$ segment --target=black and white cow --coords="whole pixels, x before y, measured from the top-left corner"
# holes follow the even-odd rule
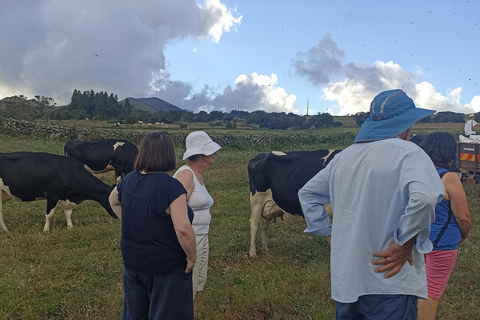
[[[250,217],[251,241],[249,254],[252,258],[256,256],[256,251],[255,240],[261,218],[265,219],[261,233],[262,247],[264,251],[268,251],[267,240],[267,231],[270,224],[277,217],[283,217],[284,213],[289,213],[293,215],[303,215],[298,197],[298,192],[300,188],[316,174],[326,166],[340,150],[317,150],[313,151],[301,151],[281,152],[261,153],[249,161],[248,168],[250,191],[251,219]]]
[[[81,141],[70,141],[65,144],[64,149],[65,156],[77,159],[79,161],[84,164],[87,170],[93,173],[101,173],[111,171],[115,171],[115,183],[119,183],[120,179],[128,173],[133,170],[134,161],[138,153],[137,147],[132,143],[125,140],[113,139],[101,139],[103,140]]]
[[[54,213],[55,207],[58,202],[63,206],[68,228],[72,227],[71,215],[73,206],[87,200],[91,200],[99,202],[111,216],[116,218],[108,200],[112,188],[88,172],[78,160],[54,154],[30,152],[16,152],[12,153],[0,153],[0,223],[2,228],[7,231],[3,218],[2,203],[11,200],[24,202],[47,199],[45,231],[50,229],[50,220]]]

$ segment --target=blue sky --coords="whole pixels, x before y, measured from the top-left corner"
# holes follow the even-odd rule
[[[52,0],[20,1],[0,0],[0,98],[21,94],[31,97],[41,95],[54,98],[57,104],[68,103],[74,89],[114,92],[119,98],[156,96],[180,107],[195,111],[265,110],[269,112],[292,112],[305,115],[308,100],[309,114],[327,112],[336,115],[368,111],[369,102],[380,91],[402,87],[414,100],[418,107],[463,113],[480,112],[480,0],[458,1],[386,1],[260,0],[172,0],[114,1],[100,0],[68,1]]]

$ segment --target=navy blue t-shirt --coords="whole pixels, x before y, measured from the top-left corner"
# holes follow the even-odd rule
[[[179,181],[165,173],[154,173],[142,174],[137,171],[131,171],[117,186],[118,195],[122,210],[122,227],[121,250],[125,268],[130,271],[145,275],[156,276],[166,275],[178,269],[186,267],[186,255],[177,238],[171,216],[165,212],[169,205],[181,195],[187,193],[183,186]],[[193,219],[193,211],[188,206],[188,215],[191,223]]]

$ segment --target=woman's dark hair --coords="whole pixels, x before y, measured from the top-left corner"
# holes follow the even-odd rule
[[[187,158],[190,162],[195,162],[199,159],[200,155],[198,154],[194,154],[196,155],[193,155]]]
[[[153,172],[167,172],[176,168],[176,157],[173,142],[169,134],[165,132],[152,132],[145,136],[140,143],[139,152],[134,162],[134,170],[138,171]]]
[[[419,146],[428,154],[435,166],[447,169],[449,171],[451,164],[457,155],[457,143],[453,135],[449,133],[445,132],[435,132],[427,135]]]

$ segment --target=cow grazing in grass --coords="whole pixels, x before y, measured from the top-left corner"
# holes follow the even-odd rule
[[[116,218],[108,200],[112,188],[88,172],[80,162],[72,158],[46,153],[24,152],[16,152],[12,153],[0,153],[0,222],[3,229],[8,231],[3,219],[2,204],[8,200],[21,201],[33,201],[47,199],[45,231],[50,229],[50,220],[54,213],[55,208],[58,201],[63,206],[68,228],[72,227],[71,215],[73,206],[87,200],[91,200],[99,202],[111,216]]]
[[[114,139],[101,139],[103,140],[81,141],[70,141],[65,144],[64,149],[65,156],[77,159],[79,161],[84,164],[87,170],[93,173],[101,173],[110,171],[114,171],[115,175],[115,183],[118,183],[123,176],[133,170],[134,161],[138,153],[138,150],[136,146],[130,142],[124,140]]]
[[[284,213],[289,213],[293,215],[303,215],[298,197],[298,192],[301,187],[328,164],[333,157],[342,150],[318,150],[314,151],[303,151],[281,152],[262,153],[251,159],[248,165],[248,170],[250,189],[250,194],[251,216],[250,220],[251,236],[251,242],[249,254],[252,257],[256,257],[256,251],[255,240],[261,218],[266,220],[263,224],[261,235],[262,247],[264,251],[268,251],[267,240],[267,231],[271,222],[278,217],[283,218]]]

